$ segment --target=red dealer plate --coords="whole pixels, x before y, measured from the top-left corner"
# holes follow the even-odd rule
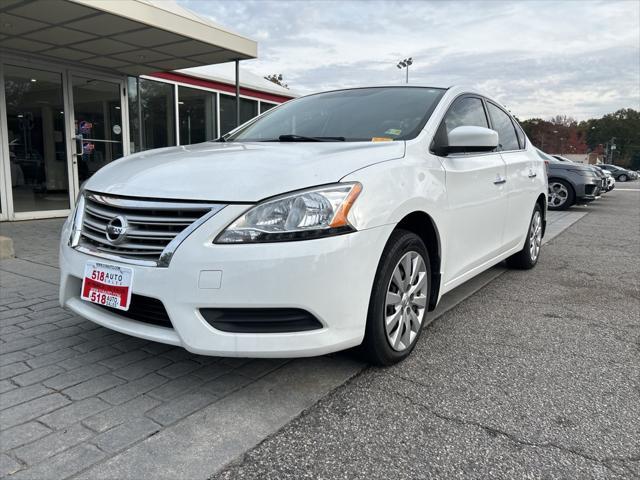
[[[129,307],[131,296],[131,290],[133,274],[133,270],[130,268],[89,261],[85,266],[81,295],[82,299],[89,302],[107,306],[126,311]]]

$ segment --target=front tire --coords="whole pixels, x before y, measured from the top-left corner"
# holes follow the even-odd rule
[[[414,233],[404,230],[396,230],[392,234],[385,247],[376,273],[370,301],[364,340],[362,345],[364,354],[371,363],[384,366],[392,365],[406,358],[411,352],[419,339],[428,307],[431,282],[431,272],[429,254],[422,240]]]
[[[575,203],[575,193],[572,186],[566,181],[559,179],[550,179],[548,183],[548,195],[547,204],[549,210],[566,210]]]
[[[541,250],[542,240],[542,231],[543,227],[542,210],[539,204],[536,203],[531,219],[524,246],[522,250],[507,259],[507,265],[512,268],[521,269],[531,269],[537,264]]]
[[[625,174],[621,174],[618,178],[619,181],[622,182],[627,182],[628,180],[628,176]]]

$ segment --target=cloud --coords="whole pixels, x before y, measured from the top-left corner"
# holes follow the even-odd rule
[[[394,67],[398,60],[410,56],[415,60],[410,72],[410,82],[439,86],[462,83],[480,88],[504,104],[520,118],[543,117],[564,114],[580,119],[597,116],[622,108],[640,108],[640,1],[532,1],[520,2],[490,1],[352,1],[178,0],[182,5],[226,27],[259,41],[259,59],[243,62],[242,67],[262,76],[272,73],[282,73],[290,87],[302,93],[359,85],[403,83],[405,72]]]

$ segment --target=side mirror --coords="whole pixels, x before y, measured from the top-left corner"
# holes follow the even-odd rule
[[[448,145],[442,147],[441,150],[445,155],[451,153],[476,152],[485,152],[494,150],[499,144],[499,137],[497,132],[487,128],[476,126],[460,126],[453,129],[448,135]]]

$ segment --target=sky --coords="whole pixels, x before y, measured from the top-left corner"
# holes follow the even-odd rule
[[[399,84],[405,82],[405,71],[395,67],[399,60],[412,56],[414,62],[409,71],[409,83],[433,86],[469,85],[498,100],[521,119],[567,115],[579,120],[596,117],[624,108],[640,109],[640,0],[501,1],[351,0],[307,0],[176,0],[180,5],[227,28],[258,41],[258,59],[241,62],[241,68],[261,76],[280,72],[291,89],[302,94],[337,88],[377,84]]]

